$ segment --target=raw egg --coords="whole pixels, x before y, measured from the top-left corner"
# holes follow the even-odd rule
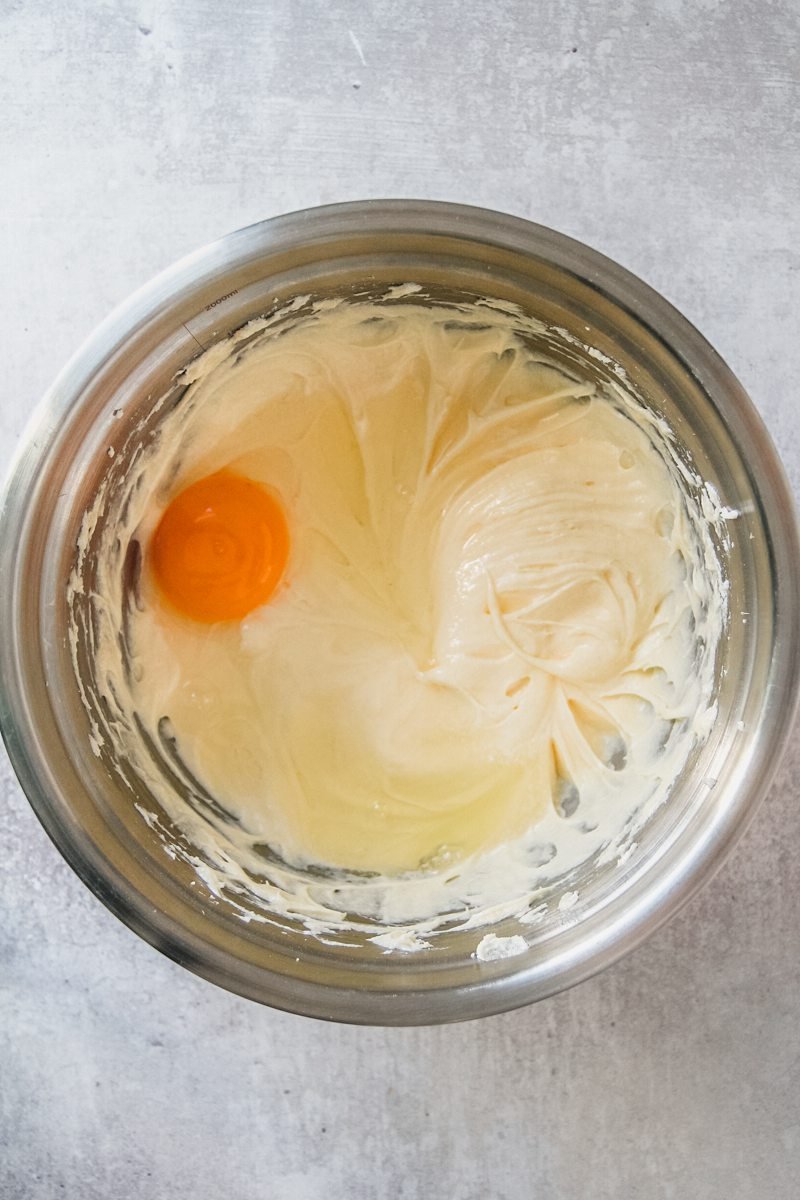
[[[184,616],[205,623],[240,620],[270,599],[284,573],[289,551],[289,535],[285,516],[277,499],[260,484],[225,469],[194,482],[176,495],[163,514],[150,544],[150,558],[155,579],[166,600]]]

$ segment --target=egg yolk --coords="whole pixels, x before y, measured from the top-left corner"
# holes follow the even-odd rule
[[[239,620],[270,599],[284,572],[289,550],[289,538],[285,516],[277,500],[260,485],[225,469],[193,483],[178,494],[167,507],[152,538],[150,554],[153,573],[163,595],[176,610],[195,621],[207,623]]]

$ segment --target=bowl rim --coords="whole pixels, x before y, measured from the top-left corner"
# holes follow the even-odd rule
[[[446,201],[374,198],[304,209],[255,222],[192,251],[131,294],[89,335],[44,394],[13,455],[0,498],[0,577],[8,584],[0,590],[0,628],[8,632],[0,642],[0,728],[12,765],[37,817],[64,858],[99,899],[127,925],[169,957],[228,990],[287,1011],[357,1024],[426,1024],[504,1012],[562,990],[598,972],[633,949],[670,918],[713,875],[747,827],[776,772],[797,711],[800,670],[800,542],[792,492],[763,421],[731,370],[696,328],[664,298],[624,267],[575,239],[519,217]],[[16,548],[25,520],[29,487],[37,460],[82,388],[145,321],[191,288],[278,246],[308,245],[363,230],[375,233],[439,234],[539,257],[574,275],[635,317],[694,372],[715,382],[713,398],[739,448],[746,444],[751,472],[756,476],[770,547],[775,592],[773,646],[762,735],[754,747],[747,778],[726,807],[713,809],[699,836],[645,875],[631,890],[623,912],[601,927],[602,937],[590,931],[543,978],[540,968],[524,966],[500,976],[490,968],[480,980],[451,988],[395,993],[335,988],[328,984],[289,981],[261,968],[257,980],[236,976],[236,958],[193,937],[138,893],[134,903],[99,854],[92,862],[52,796],[57,784],[37,744],[14,646],[17,617],[14,588]]]

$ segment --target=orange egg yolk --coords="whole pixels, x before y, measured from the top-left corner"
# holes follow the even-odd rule
[[[163,595],[173,607],[186,617],[205,623],[239,620],[270,599],[284,572],[290,545],[285,515],[276,499],[260,485],[225,469],[193,483],[178,494],[167,507],[151,540],[150,555],[154,576]]]

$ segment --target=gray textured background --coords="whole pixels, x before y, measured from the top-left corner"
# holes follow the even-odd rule
[[[393,195],[458,199],[525,215],[589,242],[649,280],[702,329],[739,374],[770,426],[797,491],[800,480],[797,390],[800,377],[800,7],[795,0],[540,3],[308,2],[0,1],[0,330],[0,448],[6,460],[34,402],[71,351],[115,302],[182,253],[237,226],[296,207],[347,198]],[[518,1200],[583,1197],[795,1200],[800,1169],[800,729],[758,821],[716,880],[649,944],[593,982],[525,1011],[459,1027],[389,1031],[335,1027],[271,1012],[217,990],[166,961],[116,922],[71,874],[38,826],[2,758],[0,960],[0,1195],[3,1199],[158,1200],[220,1195],[229,1200],[366,1200],[371,1197]]]

